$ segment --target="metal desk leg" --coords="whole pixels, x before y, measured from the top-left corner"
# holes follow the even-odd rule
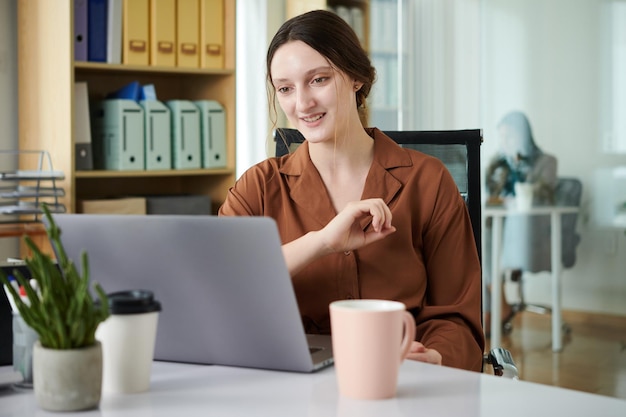
[[[551,214],[551,252],[552,286],[552,348],[553,352],[558,352],[562,350],[561,329],[562,325],[561,306],[561,254],[562,250],[561,245],[561,214],[554,211]]]
[[[491,340],[490,345],[492,349],[501,346],[501,312],[502,282],[500,274],[500,255],[502,236],[502,229],[503,217],[497,216],[493,216],[492,227],[492,249],[491,272]]]

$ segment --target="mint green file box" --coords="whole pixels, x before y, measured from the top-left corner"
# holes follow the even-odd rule
[[[121,99],[106,99],[96,103],[92,112],[93,130],[93,138],[96,142],[95,162],[98,169],[113,170],[144,170],[144,119],[142,107],[135,100]]]
[[[201,138],[202,160],[202,166],[205,168],[222,168],[227,166],[226,147],[226,125],[224,108],[217,101],[211,100],[201,100],[193,102],[199,107],[200,111]]]
[[[145,161],[145,170],[167,170],[172,169],[172,160],[171,156],[172,152],[171,141],[171,111],[166,105],[159,101],[155,100],[143,100],[139,102],[144,111],[144,127],[145,135],[144,139]]]
[[[165,102],[171,112],[172,127],[171,132],[172,160],[172,166],[176,169],[196,169],[201,168],[200,124],[200,110],[192,101],[184,100],[172,100]]]

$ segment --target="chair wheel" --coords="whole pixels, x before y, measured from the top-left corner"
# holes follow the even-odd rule
[[[565,335],[568,336],[570,335],[572,331],[571,327],[567,324],[563,324],[562,326],[562,330]]]

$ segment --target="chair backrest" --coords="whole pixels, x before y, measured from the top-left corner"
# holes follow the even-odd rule
[[[581,239],[576,230],[578,215],[577,213],[563,214],[561,223],[562,227],[562,263],[565,268],[572,267],[576,261],[576,249]],[[555,191],[555,204],[561,206],[573,206],[580,207],[582,194],[582,182],[577,178],[564,177],[558,179],[557,185]]]
[[[385,131],[386,134],[401,146],[413,149],[439,158],[447,168],[456,182],[457,186],[467,205],[479,256],[481,255],[481,183],[480,148],[482,141],[482,131],[478,129],[471,130],[421,131]],[[280,128],[275,132],[274,137],[276,144],[276,156],[282,156],[295,149],[304,139],[300,132],[294,129]]]

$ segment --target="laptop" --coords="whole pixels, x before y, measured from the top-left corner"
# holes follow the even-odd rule
[[[57,214],[53,216],[61,231],[61,240],[69,258],[75,261],[80,271],[80,255],[85,250],[88,255],[91,280],[99,282],[106,293],[134,289],[151,290],[162,306],[158,324],[154,358],[163,361],[234,366],[298,372],[313,372],[333,363],[330,336],[305,334],[291,280],[283,256],[276,223],[269,217],[226,217],[195,215],[145,215]]]

